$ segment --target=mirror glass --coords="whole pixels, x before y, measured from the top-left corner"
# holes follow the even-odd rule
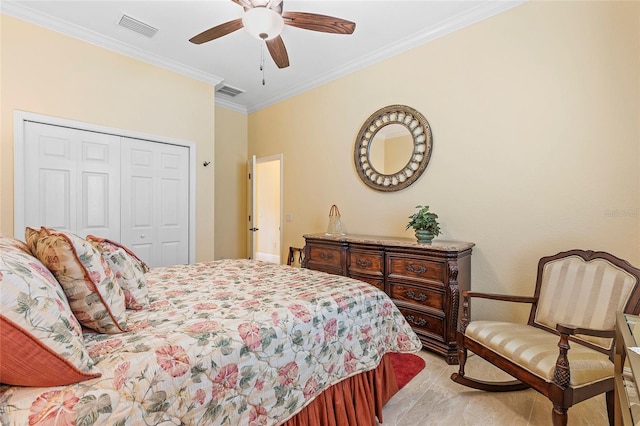
[[[369,154],[371,166],[380,173],[390,175],[398,172],[404,168],[411,158],[413,150],[413,140],[409,131],[405,126],[398,124],[389,124],[380,128],[372,140]]]
[[[432,136],[429,124],[424,116],[414,109],[403,105],[391,105],[377,111],[368,118],[362,126],[355,142],[354,155],[355,165],[359,176],[366,185],[376,190],[383,191],[396,191],[406,188],[418,179],[425,170],[430,158],[432,146]]]

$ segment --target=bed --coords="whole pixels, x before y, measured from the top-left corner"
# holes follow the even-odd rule
[[[372,424],[381,421],[381,406],[398,390],[387,354],[391,352],[415,352],[421,349],[420,341],[386,294],[366,283],[320,272],[251,260],[224,260],[146,270],[135,254],[114,242],[97,238],[84,240],[75,236],[41,229],[26,235],[26,243],[10,238],[0,238],[1,353],[0,420],[3,425],[47,424],[72,425],[204,424],[209,425],[289,425]],[[54,310],[59,319],[52,324],[42,320],[47,314],[31,315],[38,308]],[[62,257],[73,257],[80,267],[75,278],[64,277],[71,269]],[[91,305],[78,308],[79,299]],[[117,281],[124,277],[128,284]]]

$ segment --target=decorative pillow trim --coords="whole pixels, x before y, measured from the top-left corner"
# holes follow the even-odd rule
[[[66,385],[101,376],[101,373],[91,373],[83,372],[57,353],[52,350],[11,320],[0,314],[0,326],[3,336],[3,346],[0,352],[0,382],[11,385],[43,387]],[[47,352],[44,357],[42,351]]]

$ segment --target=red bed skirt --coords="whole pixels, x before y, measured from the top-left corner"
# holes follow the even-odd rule
[[[399,390],[391,364],[389,355],[385,355],[377,368],[346,379],[327,389],[301,411],[282,425],[287,426],[342,426],[346,425],[375,426],[382,422],[382,407]]]

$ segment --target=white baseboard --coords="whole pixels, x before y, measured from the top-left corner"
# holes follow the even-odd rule
[[[265,262],[276,263],[280,263],[280,259],[278,255],[271,254],[267,253],[256,252],[256,260],[267,261]]]

